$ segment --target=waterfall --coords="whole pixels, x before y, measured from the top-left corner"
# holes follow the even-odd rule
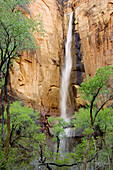
[[[71,48],[72,40],[72,27],[73,11],[70,15],[69,25],[67,35],[67,40],[65,46],[65,65],[62,71],[61,87],[61,104],[60,102],[61,110],[61,117],[65,119],[67,118],[67,100],[68,90],[70,78],[72,66]]]

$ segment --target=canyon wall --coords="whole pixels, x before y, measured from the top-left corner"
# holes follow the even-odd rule
[[[36,33],[35,38],[37,40],[37,44],[40,48],[36,51],[31,53],[24,52],[21,58],[20,62],[14,64],[14,67],[11,73],[11,85],[14,92],[29,105],[34,106],[40,111],[50,112],[51,109],[53,113],[54,111],[58,110],[59,104],[59,98],[60,76],[60,61],[62,57],[62,49],[61,51],[62,45],[62,35],[63,37],[62,28],[62,19],[58,11],[57,5],[56,4],[56,0],[36,0],[35,2],[31,4],[29,8],[33,17],[39,15],[37,14],[41,14],[43,17],[43,21],[45,32],[46,30],[44,37],[39,37]]]
[[[83,60],[84,61],[85,71],[86,75],[91,75],[92,77],[95,73],[97,68],[102,67],[106,65],[113,65],[113,0],[94,0],[90,1],[82,1],[77,4],[76,5],[76,1],[73,5],[75,6],[75,14],[76,22],[75,20],[76,29],[79,33],[81,40],[81,48]]]
[[[79,104],[84,104],[83,101],[80,101],[77,95],[76,91],[78,87],[83,80],[85,76],[89,75],[93,76],[95,72],[98,67],[102,67],[106,65],[113,65],[113,0],[48,0],[36,0],[29,8],[33,16],[34,17],[40,13],[43,17],[44,28],[46,31],[44,37],[39,37],[35,34],[35,38],[40,49],[34,52],[28,53],[24,52],[19,62],[16,62],[11,72],[11,86],[13,91],[26,103],[36,108],[43,113],[49,113],[60,114],[59,109],[60,92],[61,70],[63,65],[64,52],[65,54],[64,46],[66,39],[66,35],[68,27],[69,15],[72,10],[74,10],[73,25],[73,37],[72,50],[73,66],[72,70],[70,86],[69,105],[73,105],[74,110]],[[76,99],[75,101],[74,96]]]

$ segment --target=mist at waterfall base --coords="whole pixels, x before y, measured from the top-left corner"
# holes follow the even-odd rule
[[[67,118],[67,100],[68,90],[70,79],[71,72],[72,66],[72,59],[71,52],[72,36],[72,25],[73,15],[73,11],[70,15],[69,24],[67,35],[67,40],[65,46],[65,60],[64,64],[65,64],[63,69],[62,72],[61,87],[60,96],[61,94],[61,101],[60,105],[61,111],[61,117],[64,118],[65,121]]]

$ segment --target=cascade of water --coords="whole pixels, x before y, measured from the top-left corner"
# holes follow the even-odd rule
[[[61,106],[61,117],[65,119],[67,118],[67,112],[66,114],[67,108],[67,99],[68,89],[70,78],[72,66],[71,48],[72,40],[72,27],[73,11],[70,15],[69,25],[67,35],[67,40],[65,46],[65,65],[62,71],[61,89],[61,104],[60,102]]]

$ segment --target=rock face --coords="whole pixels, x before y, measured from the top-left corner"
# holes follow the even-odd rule
[[[35,52],[31,53],[28,53],[24,52],[22,57],[19,63],[15,63],[15,65],[12,71],[11,76],[11,81],[12,87],[18,95],[22,98],[26,100],[30,103],[36,103],[36,107],[39,109],[42,109],[46,111],[51,109],[53,110],[59,107],[59,97],[60,75],[60,61],[62,53],[61,47],[62,41],[62,19],[58,11],[57,5],[56,4],[56,0],[37,0],[32,4],[30,6],[30,10],[33,17],[38,15],[39,14],[43,15],[43,20],[44,28],[46,32],[44,37],[38,37],[38,35],[35,35],[35,38],[40,49]]]
[[[84,75],[89,75],[93,76],[96,71],[97,67],[102,67],[106,65],[113,65],[113,0],[96,0],[98,1],[90,0],[36,0],[29,8],[31,12],[33,17],[39,14],[39,13],[43,15],[44,30],[46,30],[45,37],[39,37],[35,34],[35,38],[37,41],[37,43],[41,48],[35,52],[29,53],[24,52],[20,62],[14,64],[14,67],[11,73],[11,85],[13,90],[16,94],[29,103],[30,103],[43,112],[61,113],[59,111],[60,89],[61,71],[63,63],[64,49],[64,44],[66,40],[66,35],[68,27],[69,15],[72,10],[74,10],[73,25],[73,40],[72,49],[73,65],[70,86],[70,94],[69,105],[73,105],[74,110],[79,104],[76,102],[80,99],[74,100],[76,88],[75,90],[76,85],[80,85],[84,78]]]
[[[85,71],[86,75],[90,75],[92,76],[94,75],[97,68],[102,67],[106,65],[113,65],[113,0],[103,0],[93,1],[95,0],[88,1],[84,1],[80,0],[82,1],[75,1],[75,11],[75,15],[76,21],[75,20],[76,29],[78,32],[80,36],[81,42],[81,50],[85,68]]]

